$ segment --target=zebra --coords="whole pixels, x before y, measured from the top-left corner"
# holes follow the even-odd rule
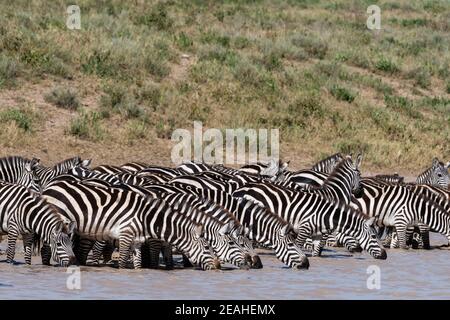
[[[421,223],[428,226],[432,230],[443,233],[446,237],[449,231],[446,224],[450,216],[444,208],[426,196],[415,193],[407,187],[402,185],[393,185],[363,178],[361,182],[363,187],[363,195],[358,198],[354,198],[355,203],[360,207],[361,211],[370,216],[378,216],[377,223],[380,226],[392,226],[396,228],[398,238],[400,247],[406,249],[406,228],[417,223]]]
[[[176,168],[179,173],[180,171],[180,174],[184,174],[187,175],[199,173],[205,171],[211,171],[211,166],[206,164],[202,162],[192,161],[187,161],[181,164]]]
[[[46,185],[50,180],[59,175],[69,172],[71,169],[79,167],[84,168],[88,168],[91,162],[91,159],[82,160],[78,157],[73,157],[60,162],[55,165],[51,167],[46,167],[41,165],[37,165],[34,171],[38,178],[39,179],[41,188],[45,188]]]
[[[241,226],[234,216],[219,209],[223,214],[220,216],[221,220],[215,216],[204,213],[205,209],[211,209],[213,204],[204,200],[200,199],[192,194],[180,193],[170,193],[168,194],[160,195],[160,199],[162,199],[180,212],[184,214],[196,222],[205,225],[205,238],[210,242],[217,257],[224,262],[229,262],[241,268],[247,266],[247,261],[253,261],[250,255],[237,241],[239,236],[242,234],[243,230]],[[216,206],[213,210],[218,208]]]
[[[91,169],[94,171],[101,173],[115,174],[126,173],[130,173],[129,171],[121,167],[110,165],[101,165]]]
[[[7,234],[8,243],[7,252],[7,262],[12,263],[14,259],[16,241],[20,234],[23,238],[25,264],[31,264],[32,247],[36,240],[36,236],[43,240],[46,245],[49,245],[50,253],[54,260],[64,266],[67,266],[76,262],[72,249],[72,244],[69,235],[73,230],[73,223],[66,226],[58,211],[34,192],[21,185],[4,182],[0,182],[0,234]]]
[[[195,188],[204,189],[214,189],[218,190],[227,191],[228,189],[228,184],[229,183],[215,180],[212,180],[200,175],[184,175],[173,178],[167,184],[175,184],[177,185],[182,184],[186,184],[190,185]]]
[[[358,154],[355,164],[350,156],[347,156],[340,161],[332,172],[323,183],[320,187],[310,189],[305,193],[312,193],[317,194],[324,198],[337,203],[343,203],[350,206],[352,195],[356,195],[361,194],[362,190],[360,183],[361,175],[359,168],[362,160],[362,155]],[[339,237],[340,243],[342,240],[351,253],[358,247],[351,238],[345,235],[340,235]],[[313,256],[320,256],[328,238],[328,234],[324,234],[318,245],[314,249]]]
[[[339,162],[345,158],[341,153],[336,153],[315,163],[310,169],[302,169],[298,171],[294,172],[290,171],[284,172],[281,180],[286,183],[292,182],[297,184],[302,187],[307,186],[313,184],[318,187],[320,186],[320,183],[313,183],[317,180],[320,181],[328,176],[325,174],[330,174],[334,169]]]
[[[439,186],[447,189],[450,182],[450,176],[448,170],[448,164],[446,165],[438,160],[437,158],[433,158],[432,162],[432,166],[419,175],[416,179],[416,184],[429,184],[435,186]]]
[[[259,256],[255,253],[251,242],[243,233],[243,227],[230,211],[208,199],[201,197],[198,192],[191,192],[188,190],[184,190],[191,193],[190,194],[175,192],[170,192],[167,194],[159,196],[170,203],[174,203],[174,199],[183,204],[188,204],[192,207],[196,207],[207,214],[224,223],[231,223],[239,229],[233,233],[235,239],[239,245],[243,248],[246,253],[247,259],[249,261],[252,268],[262,268],[262,264]]]
[[[148,174],[156,175],[162,177],[173,178],[180,175],[185,174],[178,171],[180,170],[173,168],[164,167],[158,166],[148,166],[134,173],[139,176],[144,175],[150,175]]]
[[[440,162],[437,157],[433,158],[431,167],[426,170],[422,173],[416,178],[416,184],[421,185],[428,185],[436,187],[441,187],[447,189],[450,181],[450,177],[448,171],[448,169],[450,162],[446,164]],[[429,244],[429,236],[428,227],[422,223],[417,223],[418,227],[420,231],[420,236],[425,238],[420,241],[425,245],[423,247],[426,249],[430,247]],[[409,235],[413,237],[413,228],[411,226],[408,230]],[[393,243],[393,248],[397,244]]]
[[[0,158],[0,180],[12,183],[16,183],[24,186],[36,192],[40,192],[40,183],[38,178],[35,173],[35,170],[41,160],[34,158],[31,160],[18,156],[10,156],[6,157]]]
[[[317,163],[312,166],[311,170],[318,172],[326,173],[330,174],[334,169],[337,165],[337,164],[343,160],[344,160],[344,156],[340,153],[336,153],[332,155],[317,162]]]
[[[131,173],[136,173],[148,167],[149,167],[149,165],[145,163],[139,162],[130,162],[122,165],[119,167]]]
[[[275,213],[294,226],[299,233],[297,238],[299,246],[304,246],[307,236],[335,232],[341,232],[355,238],[364,250],[376,259],[386,259],[386,252],[381,247],[376,236],[373,238],[374,230],[374,220],[371,220],[353,208],[342,203],[334,203],[316,194],[300,192],[293,193],[277,186],[265,183],[260,183],[256,184],[250,184],[234,192],[232,196],[242,197],[255,202]]]
[[[404,183],[404,177],[398,175],[398,173],[394,173],[393,175],[376,175],[372,178],[374,179],[385,182],[389,183],[400,184]]]
[[[116,188],[109,188],[102,186],[94,186],[80,181],[64,179],[60,180],[56,179],[51,182],[42,193],[47,201],[59,208],[63,216],[69,220],[76,222],[76,233],[81,239],[75,248],[80,263],[85,265],[87,255],[93,244],[93,240],[119,240],[119,268],[125,268],[132,251],[136,253],[134,261],[139,260],[140,246],[145,240],[150,238],[163,240],[173,244],[189,257],[192,263],[198,263],[203,270],[220,268],[220,263],[213,258],[208,244],[203,236],[203,226],[196,224],[191,220],[178,212],[162,200],[145,197],[135,192]]]
[[[266,209],[259,206],[245,199],[237,198],[221,190],[192,188],[191,186],[186,186],[186,190],[199,196],[210,200],[231,212],[244,228],[246,237],[258,243],[271,248],[279,260],[290,267],[299,269],[304,268],[309,269],[309,262],[306,256],[302,251],[295,243],[296,234],[292,226],[280,217]]]

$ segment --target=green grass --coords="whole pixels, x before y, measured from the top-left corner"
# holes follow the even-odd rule
[[[102,117],[100,113],[96,112],[91,112],[81,111],[77,117],[71,121],[69,126],[68,133],[79,138],[92,141],[101,141],[105,135],[105,131],[101,124]]]
[[[26,108],[9,108],[0,112],[0,123],[4,124],[14,122],[18,128],[22,130],[27,133],[32,132],[33,128],[33,124],[35,116],[33,112]]]
[[[280,128],[285,157],[316,159],[316,155],[360,149],[366,151],[365,164],[382,167],[395,166],[401,163],[410,168],[422,166],[425,161],[423,154],[450,157],[444,143],[450,136],[448,105],[450,86],[449,20],[446,14],[447,2],[438,0],[414,1],[403,0],[382,2],[382,29],[379,33],[368,30],[365,25],[368,2],[328,1],[231,1],[215,2],[213,6],[200,1],[187,2],[179,0],[159,1],[83,1],[79,3],[82,14],[82,30],[68,30],[65,26],[65,2],[36,0],[32,5],[25,1],[5,2],[0,3],[0,90],[15,90],[23,85],[44,83],[46,100],[63,108],[78,109],[77,117],[66,125],[68,134],[96,142],[100,149],[106,134],[111,134],[117,142],[123,134],[129,144],[150,137],[169,140],[175,128],[191,128],[193,120],[203,121],[204,128]],[[100,89],[98,103],[89,111],[80,111],[80,97],[71,89],[49,90],[63,79],[78,88],[86,78]],[[118,123],[120,128],[117,132],[108,132],[104,129]],[[6,122],[17,124],[11,115]],[[80,95],[85,99],[85,92],[80,90]]]

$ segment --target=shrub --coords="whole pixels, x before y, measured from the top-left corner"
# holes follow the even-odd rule
[[[386,72],[391,73],[395,73],[399,71],[399,69],[397,65],[391,60],[387,58],[383,57],[381,57],[376,63],[375,65],[376,69]]]
[[[323,59],[328,51],[328,47],[327,43],[317,38],[313,37],[307,37],[303,35],[299,35],[297,36],[292,38],[292,42],[295,46],[303,48],[308,54],[309,56],[314,57],[321,59]]]
[[[159,30],[167,30],[171,29],[174,23],[173,19],[169,15],[166,6],[163,2],[159,2],[154,6],[149,14],[139,16],[137,20],[137,24],[142,24],[150,27],[154,27]]]
[[[88,112],[82,111],[76,118],[71,121],[69,129],[70,134],[86,140],[98,141],[102,139],[104,135],[104,131],[101,126],[100,121],[102,117],[99,113],[94,111]]]
[[[354,100],[356,95],[348,89],[337,85],[333,85],[330,89],[330,93],[338,100],[342,101],[346,101],[350,103],[352,103]]]
[[[18,61],[3,54],[1,55],[0,56],[0,87],[4,85],[6,86],[10,86],[15,85],[16,81],[16,79],[19,75],[21,71],[21,66],[19,62]]]
[[[68,88],[57,87],[50,92],[44,96],[44,100],[55,105],[55,106],[67,109],[75,110],[79,108],[81,104],[78,98],[75,90]]]

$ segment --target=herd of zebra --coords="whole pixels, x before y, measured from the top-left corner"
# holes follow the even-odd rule
[[[308,256],[321,256],[324,246],[343,246],[351,252],[367,251],[374,259],[387,259],[386,247],[430,249],[429,232],[437,232],[450,239],[449,163],[445,164],[434,158],[431,167],[418,176],[415,183],[405,183],[398,174],[362,177],[360,170],[362,156],[343,155],[338,153],[320,161],[310,169],[290,171],[287,163],[276,161],[246,165],[238,169],[195,162],[187,162],[173,168],[134,162],[120,166],[102,165],[89,169],[91,161],[73,157],[50,167],[41,166],[39,159],[15,156],[0,158],[0,234],[7,237],[6,262],[13,263],[17,239],[22,236],[25,262],[30,265],[32,254],[41,254],[42,264],[49,265],[52,260],[61,265],[111,263],[113,252],[118,249],[118,268],[158,268],[162,261],[166,269],[174,268],[173,252],[182,254],[185,267],[194,265],[204,270],[219,269],[224,262],[243,268],[262,268],[263,264],[254,248],[261,247],[271,249],[280,261],[292,268],[309,268]]]

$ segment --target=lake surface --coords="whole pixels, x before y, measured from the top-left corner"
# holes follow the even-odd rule
[[[80,268],[80,289],[76,289],[76,274],[73,269],[40,265],[40,257],[33,257],[33,266],[22,265],[23,257],[19,253],[16,257],[17,265],[5,264],[6,255],[0,255],[0,299],[450,299],[450,250],[436,248],[432,250],[403,250],[399,249],[387,250],[388,256],[387,261],[375,260],[366,253],[351,254],[342,248],[329,248],[323,252],[323,257],[310,258],[310,270],[293,270],[283,266],[270,251],[261,250],[261,258],[265,268],[258,270],[241,270],[230,267],[223,270],[205,271],[190,269],[177,269],[172,271],[143,269],[139,270],[119,270],[109,266]],[[432,234],[432,245],[437,246],[445,243],[445,238]],[[373,274],[374,270],[380,272],[379,290]],[[5,240],[0,247],[5,250]],[[371,289],[367,286],[368,278]]]

